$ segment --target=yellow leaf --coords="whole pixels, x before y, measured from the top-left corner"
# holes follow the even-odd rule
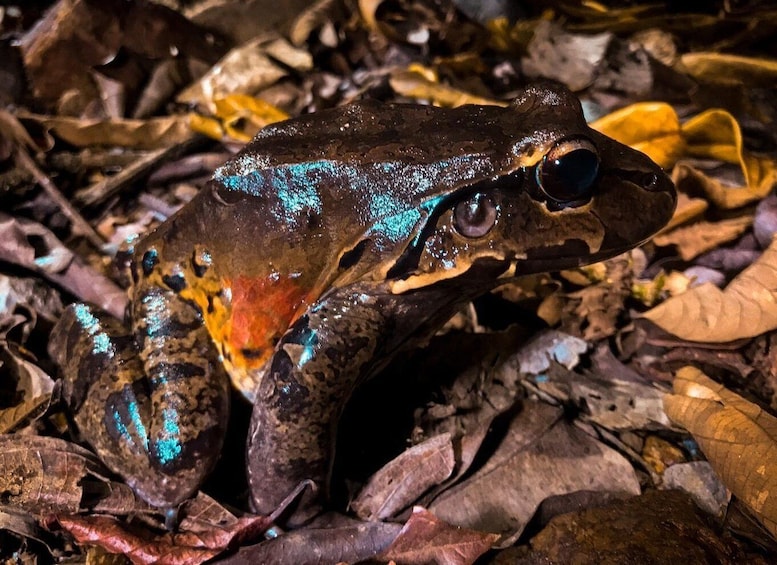
[[[509,103],[502,101],[476,96],[456,88],[438,83],[431,79],[428,72],[423,72],[417,66],[412,69],[404,70],[392,73],[389,82],[393,90],[398,94],[411,98],[429,100],[436,105],[447,107],[455,107],[465,104],[493,105],[506,107]]]
[[[289,118],[288,114],[264,100],[243,94],[233,94],[214,99],[214,103],[216,110],[216,115],[222,119],[226,133],[232,138],[242,141],[249,141],[257,132],[268,124],[277,122]]]
[[[709,378],[694,367],[684,367],[677,373],[674,385],[675,394],[664,396],[664,408],[668,417],[676,423],[684,427],[692,434],[712,466],[728,488],[753,511],[762,523],[773,535],[777,535],[777,419],[762,410],[756,405],[742,398]]]
[[[650,156],[656,163],[665,168],[670,168],[683,153],[684,143],[680,133],[679,117],[669,104],[658,102],[645,102],[628,106],[601,118],[590,124],[596,130]]]
[[[216,139],[222,139],[226,136],[236,141],[249,142],[259,130],[269,124],[284,120],[290,117],[286,113],[269,103],[259,98],[237,93],[213,99],[216,118],[210,118],[192,115],[191,122],[192,129]]]
[[[680,61],[684,71],[700,81],[731,84],[736,83],[745,85],[750,88],[759,87],[773,87],[777,79],[777,60],[708,52],[696,52],[682,55]]]
[[[758,335],[777,328],[777,239],[774,239],[758,260],[741,273],[723,290],[709,283],[695,287],[680,295],[671,298],[642,315],[666,331],[686,340],[708,343],[726,342]]]
[[[222,123],[217,119],[200,115],[192,112],[189,117],[191,129],[194,131],[215,139],[219,140],[224,137],[224,129]]]
[[[777,161],[772,157],[759,157],[747,151],[744,147],[740,128],[734,117],[724,110],[714,109],[702,113],[683,124],[681,131],[687,145],[685,150],[689,156],[704,159],[715,159],[738,165],[742,171],[745,179],[745,187],[737,188],[725,187],[712,181],[708,195],[718,207],[727,209],[745,204],[762,198],[768,194],[777,179]]]

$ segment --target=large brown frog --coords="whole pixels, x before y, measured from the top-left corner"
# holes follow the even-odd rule
[[[454,109],[362,102],[269,126],[219,170],[194,200],[135,246],[127,326],[82,304],[69,307],[54,333],[51,351],[64,372],[64,392],[81,433],[105,462],[151,504],[170,509],[192,494],[218,460],[229,412],[229,379],[254,402],[246,464],[254,509],[267,514],[302,480],[311,478],[323,488],[305,495],[294,519],[298,522],[314,512],[326,493],[336,425],[343,406],[356,385],[379,370],[400,351],[428,337],[465,302],[521,274],[572,267],[611,257],[641,243],[669,221],[675,206],[674,187],[658,166],[645,156],[588,128],[576,98],[563,88],[545,85],[527,88],[508,108],[465,106]]]

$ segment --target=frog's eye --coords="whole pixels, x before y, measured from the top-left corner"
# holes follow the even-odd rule
[[[536,181],[543,192],[550,198],[558,202],[570,202],[583,199],[589,196],[598,174],[599,162],[599,156],[593,144],[586,139],[569,139],[557,142],[544,157],[536,169]]]
[[[498,214],[498,208],[491,197],[483,193],[475,193],[468,198],[459,202],[454,208],[453,215],[454,227],[460,234],[468,238],[478,238],[484,236],[492,229],[496,222]]]

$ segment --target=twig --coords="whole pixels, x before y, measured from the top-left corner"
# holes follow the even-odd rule
[[[26,150],[18,146],[14,154],[17,165],[28,171],[70,221],[76,231],[83,235],[96,249],[101,250],[106,242],[81,215],[75,207],[73,207],[47,175],[40,170],[34,161],[29,155]]]

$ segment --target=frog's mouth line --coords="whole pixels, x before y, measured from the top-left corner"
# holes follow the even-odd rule
[[[568,240],[562,245],[555,246],[551,248],[539,248],[529,251],[526,258],[512,260],[511,271],[515,277],[526,275],[574,268],[610,259],[637,247],[649,239],[649,236],[637,243],[608,247],[606,249],[591,253],[586,243],[582,240]],[[536,256],[531,256],[533,251]]]

